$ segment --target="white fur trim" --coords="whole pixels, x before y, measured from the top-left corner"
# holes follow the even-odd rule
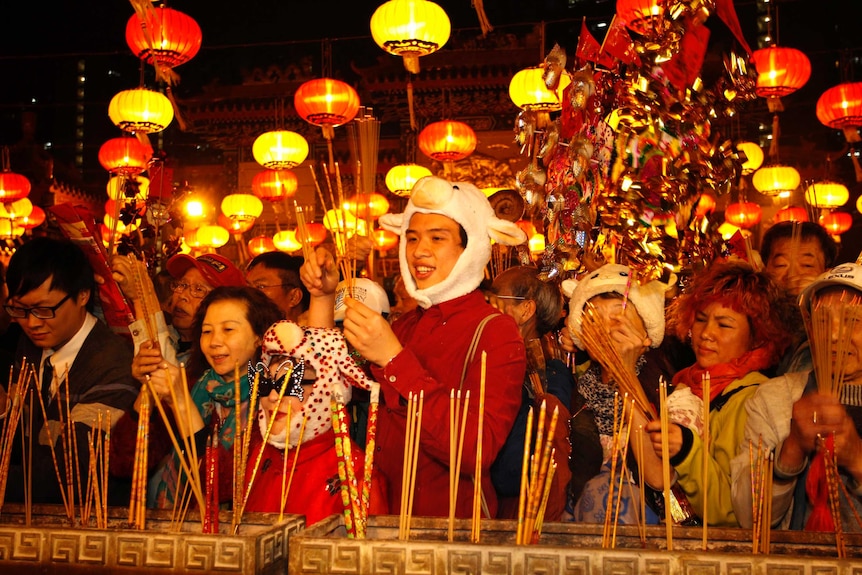
[[[625,296],[628,287],[628,298],[643,321],[652,347],[658,347],[663,340],[665,329],[665,292],[676,282],[673,275],[669,285],[656,280],[640,286],[636,280],[629,283],[631,271],[628,267],[618,264],[607,264],[596,270],[587,274],[579,280],[565,280],[562,287],[564,293],[569,292],[571,297],[567,324],[574,342],[578,348],[585,349],[579,338],[581,327],[581,319],[586,302],[597,295],[612,292]]]
[[[526,234],[514,224],[497,218],[485,195],[473,184],[462,182],[455,183],[433,176],[426,176],[417,181],[412,190],[410,199],[403,214],[388,214],[380,218],[380,226],[400,235],[399,254],[401,274],[408,293],[424,308],[460,297],[476,290],[484,277],[484,269],[491,256],[491,239],[507,245],[517,245],[527,241]],[[406,232],[412,217],[416,213],[445,215],[463,227],[468,237],[467,245],[447,278],[431,287],[423,289],[418,288],[408,265],[406,255]]]

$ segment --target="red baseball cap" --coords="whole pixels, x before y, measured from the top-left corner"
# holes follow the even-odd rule
[[[231,286],[243,286],[247,285],[244,275],[230,260],[218,254],[205,254],[195,258],[185,254],[178,254],[169,259],[166,265],[167,270],[172,277],[179,279],[191,267],[197,268],[205,279],[212,287]]]

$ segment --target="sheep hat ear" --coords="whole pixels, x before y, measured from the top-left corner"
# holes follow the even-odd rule
[[[641,285],[633,277],[633,272],[626,266],[618,264],[607,264],[588,274],[575,284],[571,297],[567,324],[574,342],[581,349],[585,348],[580,339],[581,323],[584,307],[590,299],[603,293],[616,293],[627,299],[632,304],[643,321],[652,347],[658,347],[662,342],[665,331],[665,293],[675,282],[676,276],[671,275],[671,281],[667,284],[654,280]]]
[[[400,238],[399,253],[401,272],[407,292],[424,308],[460,297],[477,289],[484,277],[484,269],[491,257],[491,239],[509,245],[517,245],[526,242],[526,234],[514,224],[497,218],[487,198],[475,185],[463,182],[453,183],[435,176],[426,176],[417,181],[412,190],[410,198],[403,214],[380,217],[381,227],[399,234]],[[416,213],[443,215],[456,222],[466,233],[468,241],[455,266],[444,280],[428,288],[419,289],[414,279],[406,259],[406,233],[412,218]]]

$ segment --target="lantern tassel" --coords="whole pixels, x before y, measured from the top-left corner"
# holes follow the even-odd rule
[[[414,106],[414,98],[413,85],[412,81],[407,81],[407,97],[409,113],[410,125],[412,131],[416,132],[416,122]]]
[[[172,91],[171,84],[167,82],[166,88],[165,88],[167,97],[171,104],[177,124],[181,131],[187,131],[187,124],[182,115],[178,105]]]
[[[778,143],[780,136],[780,132],[779,117],[777,113],[773,116],[772,129],[772,138],[770,146],[769,154],[770,158],[777,160],[778,158]]]
[[[488,33],[494,30],[485,12],[484,7],[483,0],[473,0],[473,6],[476,10],[482,32],[482,38],[486,37]]]

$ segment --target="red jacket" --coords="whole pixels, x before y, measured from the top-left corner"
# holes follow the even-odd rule
[[[496,495],[490,480],[490,467],[511,429],[521,403],[521,388],[526,366],[526,355],[521,336],[513,319],[498,312],[484,301],[483,295],[478,290],[424,310],[419,308],[402,316],[392,327],[404,349],[384,368],[373,368],[375,378],[381,385],[382,394],[377,435],[378,452],[374,462],[389,482],[389,509],[400,509],[407,395],[424,389],[424,403],[413,511],[414,516],[447,516],[449,512],[449,390],[458,389],[468,349],[478,325],[488,314],[497,314],[486,325],[462,387],[471,394],[464,442],[456,516],[469,518],[472,514],[472,480],[475,464],[482,350],[487,352],[483,451],[482,456],[483,490],[492,518],[496,513]]]
[[[331,515],[343,513],[344,508],[340,492],[334,432],[329,431],[301,445],[285,508],[286,513],[306,516],[306,525],[311,525]],[[246,504],[246,511],[259,512],[279,512],[285,452],[266,443],[260,466]],[[389,512],[386,491],[379,474],[374,474],[368,515],[385,514]],[[353,445],[353,465],[361,487],[362,482],[364,459],[364,452]],[[246,478],[246,486],[251,481],[252,468],[262,444],[259,433],[255,433],[257,445],[251,450]],[[295,449],[287,452],[287,473],[289,478],[296,453]]]

